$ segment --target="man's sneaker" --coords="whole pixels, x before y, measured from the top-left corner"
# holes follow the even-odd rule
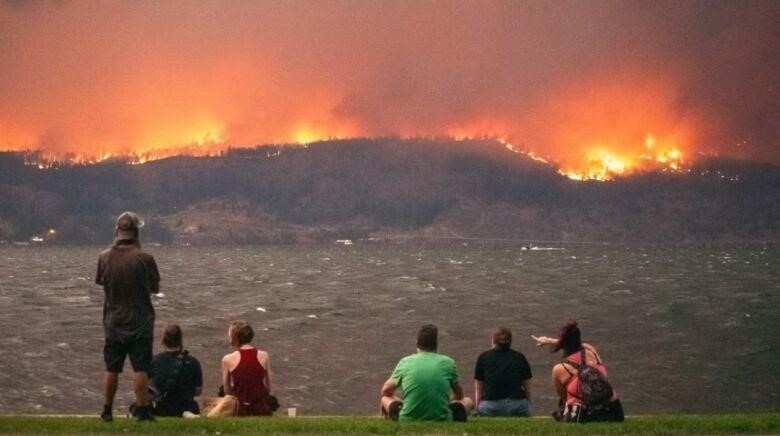
[[[467,413],[462,403],[458,402],[453,402],[449,405],[452,412],[453,421],[458,422],[467,422]]]
[[[388,417],[393,421],[398,421],[400,412],[403,405],[404,404],[400,401],[397,400],[392,402],[391,403],[388,408]]]
[[[133,416],[136,421],[156,421],[151,412],[151,407],[147,405],[148,406],[136,406],[133,411]]]
[[[113,420],[113,416],[111,410],[105,410],[101,413],[100,417],[103,422],[112,422]]]

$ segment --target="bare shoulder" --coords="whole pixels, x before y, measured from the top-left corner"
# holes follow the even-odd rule
[[[563,362],[560,362],[555,364],[552,368],[552,374],[555,376],[566,373],[568,373],[565,367]]]
[[[267,362],[269,359],[269,355],[266,351],[260,350],[258,349],[257,353],[257,357],[260,362]]]
[[[240,353],[236,351],[233,352],[225,355],[222,359],[223,364],[228,364],[233,362],[240,358]]]
[[[563,362],[561,362],[554,365],[552,369],[552,375],[553,379],[562,384],[566,382],[572,375],[576,370],[575,368]]]
[[[587,343],[583,343],[583,348],[597,361],[595,362],[603,363],[603,361],[600,356],[596,348],[592,345]]]

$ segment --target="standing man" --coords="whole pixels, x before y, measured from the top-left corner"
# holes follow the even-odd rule
[[[526,358],[522,353],[511,349],[512,335],[511,331],[505,327],[499,327],[494,330],[492,337],[492,349],[479,354],[475,367],[474,381],[475,385],[475,400],[478,414],[485,416],[514,416],[531,417],[531,412],[530,404],[531,398],[530,384],[532,376],[531,370]]]
[[[125,358],[128,354],[133,370],[133,386],[136,407],[133,416],[140,421],[154,421],[148,401],[148,372],[151,366],[155,315],[150,294],[159,292],[159,274],[154,258],[140,249],[139,230],[144,224],[134,212],[124,212],[117,218],[114,243],[99,256],[96,278],[96,283],[103,286],[105,295],[103,317],[105,340],[104,351],[105,371],[103,384],[104,406],[101,419],[107,423],[113,420],[112,411],[119,375],[123,370]]]
[[[454,359],[437,353],[438,331],[436,326],[428,324],[420,328],[417,338],[417,353],[401,358],[391,376],[382,386],[380,403],[382,414],[393,420],[409,421],[414,420],[459,421],[466,422],[468,413],[475,407],[471,398],[464,397]],[[403,391],[403,401],[394,395],[397,388]]]

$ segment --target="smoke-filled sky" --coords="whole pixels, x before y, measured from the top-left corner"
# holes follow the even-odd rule
[[[528,151],[563,162],[578,159],[600,147],[613,152],[638,153],[656,143],[664,143],[693,159],[698,153],[730,155],[780,163],[780,1],[534,1],[328,0],[64,1],[0,0],[0,149],[45,149],[57,152],[123,153],[186,147],[191,149],[307,141],[332,137],[396,135],[499,136]]]

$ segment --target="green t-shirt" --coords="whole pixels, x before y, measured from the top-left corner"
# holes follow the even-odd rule
[[[458,373],[454,360],[447,356],[432,352],[420,352],[403,358],[398,363],[392,374],[391,379],[403,392],[403,406],[399,416],[400,421],[417,420],[427,420],[452,421],[452,415],[449,406],[449,398],[452,384],[458,382]]]

